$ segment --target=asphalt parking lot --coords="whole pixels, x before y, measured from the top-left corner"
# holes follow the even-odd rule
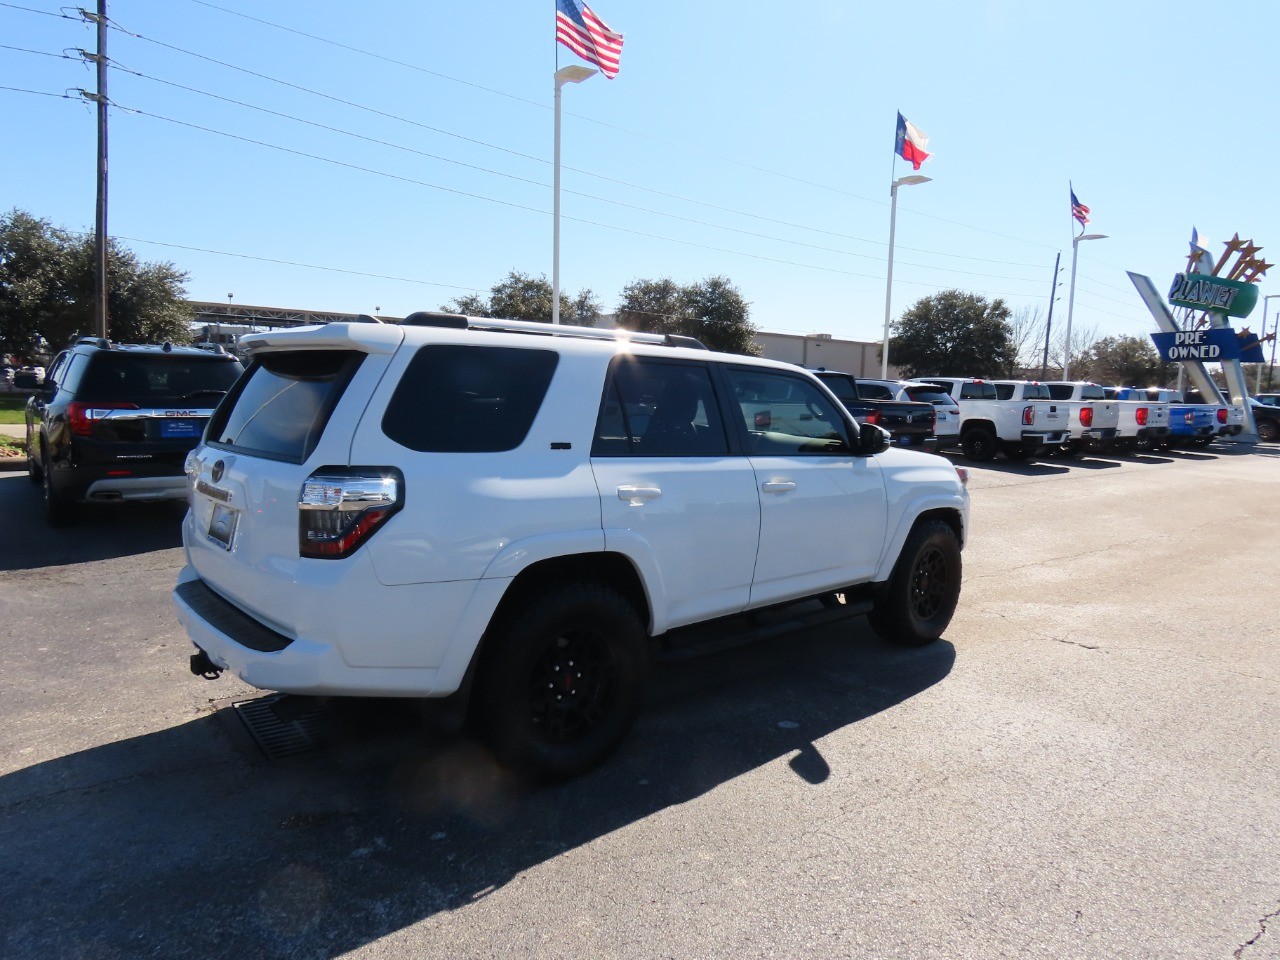
[[[0,954],[7,958],[262,957],[953,958],[1280,958],[1280,668],[1275,563],[1280,554],[1280,447],[1248,452],[1214,447],[1204,451],[971,467],[972,524],[960,610],[944,641],[914,652],[886,648],[860,620],[657,671],[646,712],[619,754],[602,769],[568,784],[534,790],[509,779],[468,741],[426,722],[408,704],[276,704],[235,680],[199,681],[187,672],[188,643],[170,611],[168,594],[181,560],[177,507],[97,511],[71,530],[47,530],[24,474],[0,473],[0,741]],[[259,723],[256,742],[244,720],[268,709],[283,740]]]

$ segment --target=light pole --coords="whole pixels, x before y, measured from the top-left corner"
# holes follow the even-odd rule
[[[1267,315],[1268,301],[1280,297],[1280,294],[1263,296],[1264,308],[1262,328],[1262,336],[1266,337],[1267,327]],[[1271,360],[1268,366],[1268,388],[1270,388],[1272,376],[1270,368],[1274,366],[1275,360],[1275,339],[1272,340]],[[1263,364],[1259,364],[1258,367],[1255,385],[1255,394],[1260,393],[1261,391],[1262,368]],[[1280,327],[1280,313],[1277,316],[1277,326]]]
[[[930,182],[931,178],[920,175],[911,175],[894,180],[891,185],[891,210],[886,291],[886,297],[882,355],[882,379],[888,379],[889,330],[890,322],[894,245],[895,239],[897,194],[899,186],[920,184]]]
[[[577,65],[569,65],[555,71],[554,114],[553,235],[553,283],[552,324],[560,324],[559,281],[560,207],[561,151],[561,91],[565,83],[579,83],[596,74],[598,70]]]
[[[1108,235],[1098,234],[1084,234],[1073,237],[1073,253],[1070,284],[1063,370],[1062,379],[1065,381],[1069,379],[1069,373],[1074,297],[1079,242],[1088,240],[1105,239]]]

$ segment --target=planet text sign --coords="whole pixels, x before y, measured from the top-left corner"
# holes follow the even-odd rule
[[[1167,295],[1171,304],[1196,310],[1207,310],[1234,317],[1247,317],[1256,305],[1258,294],[1256,284],[1196,273],[1177,273]]]
[[[1152,340],[1165,362],[1188,361],[1217,362],[1239,358],[1238,340],[1235,331],[1229,328],[1205,328],[1196,330],[1151,334]]]

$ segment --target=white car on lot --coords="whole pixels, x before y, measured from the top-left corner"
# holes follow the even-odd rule
[[[337,324],[245,336],[252,364],[218,408],[187,464],[192,502],[182,528],[186,562],[174,592],[177,613],[197,647],[190,667],[201,676],[228,670],[259,688],[308,694],[419,697],[466,696],[472,718],[502,761],[539,776],[569,776],[599,761],[620,741],[638,705],[646,664],[654,652],[684,651],[761,630],[761,620],[741,614],[786,605],[800,623],[867,614],[876,632],[897,644],[916,645],[940,637],[957,605],[969,503],[961,471],[934,455],[888,448],[883,430],[855,423],[828,390],[807,372],[783,363],[707,351],[687,338],[417,313],[401,324]]]

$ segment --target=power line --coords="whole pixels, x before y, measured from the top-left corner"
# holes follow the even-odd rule
[[[125,29],[117,22],[113,22],[112,27],[131,37],[169,49],[179,53],[199,59],[264,80],[282,85],[292,89],[360,110],[366,111],[385,118],[409,124],[436,133],[476,145],[500,151],[521,158],[545,164],[549,162],[545,159],[485,141],[469,137],[423,123],[370,106],[338,97],[278,78],[242,67]],[[602,175],[594,172],[566,166],[565,168],[577,174],[584,175],[684,202],[693,203],[722,211],[794,228],[822,233],[841,238],[883,246],[888,245],[881,241],[830,231],[767,217],[665,192],[641,185]],[[196,3],[288,32],[326,43],[399,65],[413,67],[391,58],[323,38],[294,29],[222,8],[202,0],[189,0]],[[1041,265],[971,257],[944,252],[904,246],[903,249],[934,255],[1036,269]],[[721,157],[715,158],[774,176],[778,176],[804,184],[832,190],[862,199],[869,199],[860,196],[799,178]],[[495,90],[432,71],[423,71],[436,76],[477,87],[479,89],[505,96],[511,96]],[[937,217],[932,217],[956,225],[977,230],[1017,241],[1020,239],[1000,233]],[[1009,277],[986,274],[970,274],[976,276],[1030,282],[1034,282],[1033,278]],[[885,259],[844,251],[831,251],[853,256],[862,256],[868,259]],[[612,127],[622,132],[639,136],[645,135],[619,127]],[[623,202],[596,197],[590,197],[604,202],[615,203],[626,206]],[[513,96],[510,98],[538,106],[546,106]],[[713,226],[702,221],[690,220],[690,222]],[[800,243],[797,241],[781,240],[780,242]],[[671,144],[687,148],[688,144]],[[933,268],[925,267],[929,269],[949,270],[941,267]],[[572,114],[580,119],[592,119]],[[881,201],[869,201],[884,206]],[[920,213],[921,216],[931,217],[932,215]],[[735,228],[721,227],[721,229],[732,230]],[[830,248],[814,247],[818,249],[830,250]],[[677,216],[659,213],[658,215]],[[769,240],[778,238],[764,237]],[[583,196],[592,196],[585,194],[579,194]],[[1018,241],[1032,243],[1033,241]],[[1044,244],[1036,244],[1042,246],[1049,246]],[[963,273],[954,270],[950,272]],[[763,236],[758,234],[747,235]]]
[[[545,216],[551,215],[546,210],[412,178],[239,135],[139,109],[112,103],[117,109],[235,140],[365,173],[473,199],[481,200]],[[880,276],[788,260],[719,247],[641,231],[578,217],[566,216],[562,219],[650,239],[795,267],[869,279],[879,280]],[[945,290],[946,286],[902,279],[901,283]]]

